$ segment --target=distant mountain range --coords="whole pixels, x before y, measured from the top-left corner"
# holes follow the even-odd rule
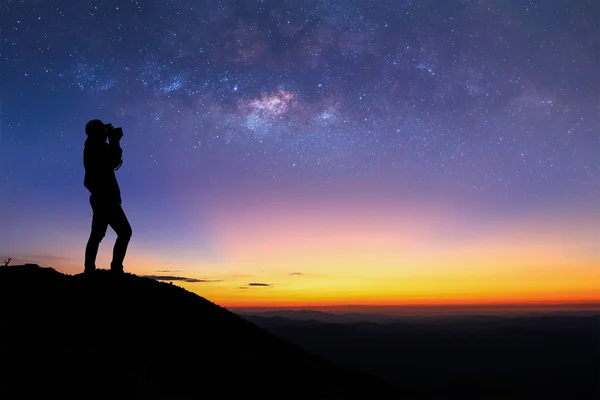
[[[504,311],[495,311],[487,313],[483,310],[464,313],[459,312],[453,313],[447,312],[418,314],[414,312],[406,315],[396,314],[388,314],[384,311],[367,313],[353,312],[328,312],[310,309],[277,309],[265,311],[247,311],[243,309],[231,309],[240,316],[256,316],[266,318],[279,317],[294,320],[315,321],[331,323],[346,323],[361,322],[384,323],[404,322],[419,323],[442,323],[452,321],[471,321],[475,320],[488,321],[504,320],[514,318],[545,316],[591,316],[600,315],[600,304],[597,309],[567,310],[533,311],[518,311],[514,312]]]
[[[128,274],[116,276],[107,271],[97,271],[94,276],[64,275],[52,269],[31,265],[0,267],[0,399],[22,398],[209,399],[259,398],[264,399],[352,399],[416,398],[398,387],[363,373],[337,365],[273,335],[219,306],[176,286]]]
[[[364,321],[364,315],[339,315],[308,311],[243,315],[248,320],[276,335],[299,345],[334,362],[370,373],[413,392],[432,399],[583,399],[600,400],[600,316],[552,315],[509,317],[488,316],[394,320],[389,317],[375,316],[375,322]]]
[[[314,321],[332,323],[367,322],[373,322],[388,323],[396,321],[395,317],[383,314],[344,313],[331,313],[315,310],[281,310],[265,311],[249,312],[232,310],[238,314],[245,317],[252,316],[256,316],[266,318],[271,318],[275,317],[303,321]]]

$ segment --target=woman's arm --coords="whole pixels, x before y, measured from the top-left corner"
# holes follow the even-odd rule
[[[112,169],[117,169],[121,166],[123,162],[122,155],[122,149],[118,141],[111,141],[108,146],[108,155],[107,159],[109,164]]]

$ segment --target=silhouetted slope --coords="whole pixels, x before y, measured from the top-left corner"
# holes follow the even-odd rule
[[[4,399],[36,395],[42,398],[56,397],[99,398],[176,398],[225,399],[243,396],[284,399],[399,398],[388,385],[368,376],[338,367],[271,335],[249,322],[206,300],[179,287],[128,274],[121,277],[112,276],[108,271],[100,271],[91,279],[82,275],[67,276],[48,268],[28,265],[0,267],[0,397]]]

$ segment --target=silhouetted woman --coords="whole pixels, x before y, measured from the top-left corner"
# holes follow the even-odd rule
[[[84,186],[90,191],[90,202],[93,212],[91,232],[85,251],[85,273],[92,273],[96,268],[95,262],[99,246],[106,233],[109,224],[118,236],[113,251],[113,257],[110,267],[111,271],[123,273],[123,262],[132,233],[132,229],[122,208],[120,190],[114,171],[122,165],[122,150],[120,146],[120,139],[123,131],[119,128],[113,128],[111,124],[105,124],[99,120],[91,120],[86,124],[85,131],[87,135],[84,151],[84,159],[85,175]]]

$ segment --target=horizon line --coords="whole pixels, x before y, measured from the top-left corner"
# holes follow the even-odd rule
[[[547,311],[596,311],[600,312],[600,302],[528,302],[526,303],[472,303],[466,304],[462,303],[452,304],[394,304],[380,305],[376,304],[314,305],[269,305],[261,306],[245,305],[225,306],[227,309],[243,311],[248,310],[258,311],[295,310],[334,310],[356,312],[357,310],[372,311],[376,311],[429,310],[449,311],[486,310],[532,310]]]

